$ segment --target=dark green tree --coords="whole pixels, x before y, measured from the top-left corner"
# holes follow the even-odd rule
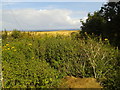
[[[104,17],[104,18],[106,22],[105,26],[102,30],[105,37],[106,35],[109,39],[111,43],[112,44],[116,46],[119,46],[120,48],[120,38],[119,40],[120,36],[120,27],[119,29],[120,23],[120,2],[109,2],[109,3],[104,5],[99,12],[102,17]]]
[[[112,45],[120,47],[120,27],[119,29],[120,23],[120,2],[110,2],[106,4],[102,7],[101,8],[99,11],[95,12],[94,13],[93,15],[89,13],[88,16],[88,20],[87,18],[86,22],[82,22],[82,27],[81,25],[82,31],[83,32],[87,32],[91,34],[92,33],[94,33],[96,35],[102,35],[103,38],[107,38],[111,41],[110,42]]]
[[[88,12],[88,17],[86,21],[87,22],[82,22],[82,25],[84,26],[81,26],[82,30],[82,32],[86,32],[90,34],[94,33],[95,34],[99,35],[103,33],[102,32],[101,30],[104,26],[105,22],[104,18],[100,16],[99,12],[94,12],[94,14],[93,15],[89,13]]]

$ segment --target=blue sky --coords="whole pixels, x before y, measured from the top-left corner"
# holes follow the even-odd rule
[[[78,29],[80,26],[81,25],[79,21],[81,19],[85,20],[87,17],[87,15],[89,12],[92,13],[95,11],[100,10],[101,6],[105,3],[103,2],[8,2],[4,2],[3,5],[2,10],[3,8],[3,22],[2,20],[3,25],[3,29],[11,30],[12,29],[27,30],[37,30],[35,29],[40,30],[57,29]]]
[[[92,12],[96,10],[100,9],[101,5],[102,7],[103,2],[18,2],[14,3],[10,2],[11,3],[5,2],[3,3],[7,5],[5,5],[3,6],[3,10],[4,8],[7,9],[23,9],[27,8],[42,9],[59,9],[57,8],[62,9],[68,9],[77,11],[78,10],[84,10],[90,12],[88,11]]]

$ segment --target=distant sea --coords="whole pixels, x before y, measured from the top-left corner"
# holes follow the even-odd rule
[[[54,30],[21,30],[24,31],[37,31],[35,32],[42,31],[61,31],[66,30],[70,31],[77,30],[81,30],[79,29],[58,29]]]
[[[55,29],[51,30],[18,30],[21,31],[35,31],[37,32],[42,31],[40,32],[45,31],[58,31],[67,30],[71,31],[76,30],[81,30],[79,29]],[[8,31],[14,31],[12,30],[5,30]],[[3,29],[2,31],[4,31]],[[1,31],[1,30],[0,29],[0,31]]]

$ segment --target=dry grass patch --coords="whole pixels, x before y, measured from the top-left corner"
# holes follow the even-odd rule
[[[71,76],[67,76],[62,79],[63,83],[61,86],[64,88],[102,88],[98,82],[97,82],[95,78],[78,78]]]

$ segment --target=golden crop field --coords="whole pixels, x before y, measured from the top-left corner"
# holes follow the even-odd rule
[[[73,31],[64,30],[60,31],[47,31],[43,32],[45,31],[41,32],[32,32],[29,34],[34,35],[45,35],[43,34],[51,35],[55,35],[53,36],[58,35],[69,35],[74,32],[77,32],[77,34],[79,30]],[[27,31],[26,33],[28,33]]]
[[[57,31],[24,31],[26,32],[21,31],[21,33],[27,33],[28,34],[29,33],[31,35],[46,35],[44,34],[56,36],[57,35],[63,35],[68,36],[72,33],[79,33],[79,30],[75,30],[71,31],[67,30],[61,30]],[[12,32],[13,31],[7,31],[8,33],[9,36]]]

